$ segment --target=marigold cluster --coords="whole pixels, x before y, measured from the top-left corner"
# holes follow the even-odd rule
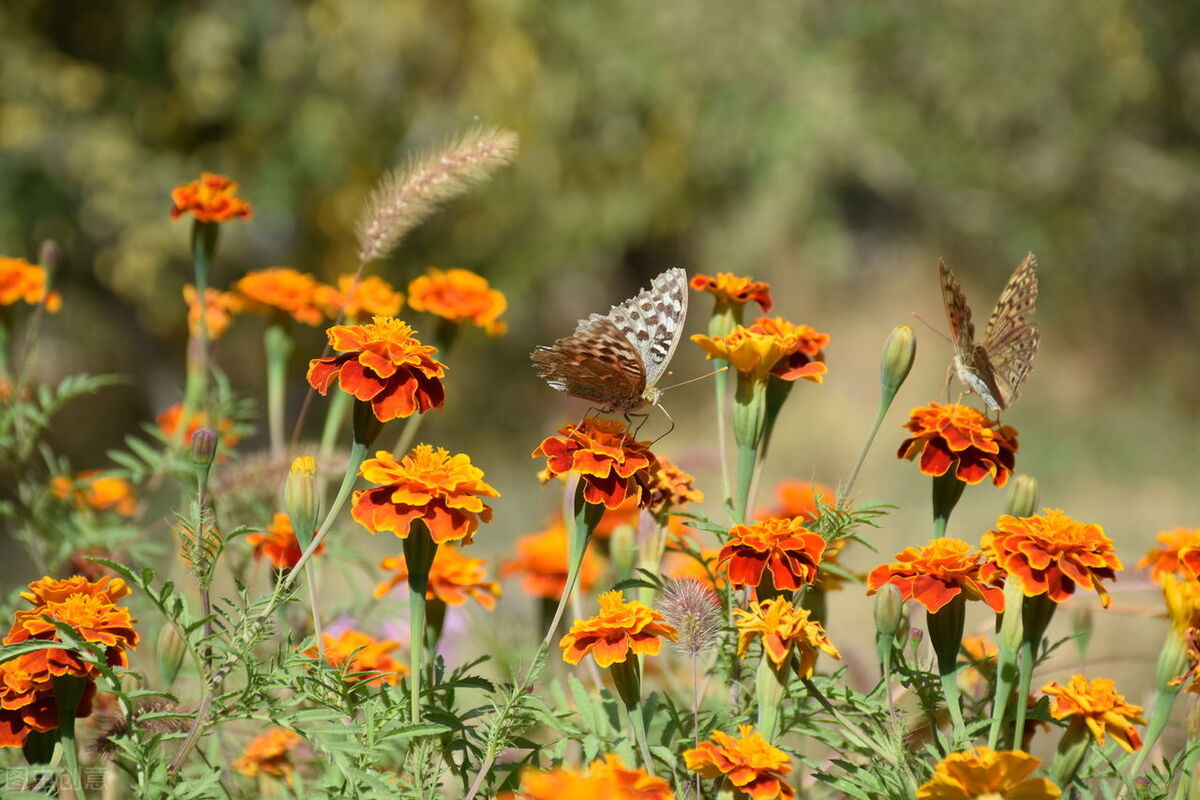
[[[836,659],[841,659],[840,653],[829,640],[821,623],[810,618],[810,610],[793,606],[791,601],[781,597],[758,602],[751,602],[749,610],[734,609],[735,624],[738,630],[738,656],[742,657],[746,654],[752,641],[757,638],[761,640],[764,654],[780,670],[790,663],[798,676],[805,679],[811,678],[820,651]]]
[[[396,316],[404,305],[404,295],[396,290],[386,281],[376,276],[361,277],[356,283],[353,273],[338,277],[337,287],[322,284],[316,287],[314,294],[314,302],[323,309],[330,318],[335,318],[344,312],[346,319],[357,321],[362,318],[377,316]]]
[[[207,412],[203,410],[194,410],[189,416],[184,427],[183,442],[185,446],[190,446],[194,434],[200,427],[214,427],[218,434],[223,448],[234,448],[241,440],[233,420],[226,418],[219,419],[215,426],[210,425]],[[183,403],[176,403],[160,411],[155,420],[156,426],[165,437],[172,438],[176,436],[184,413]]]
[[[408,286],[409,306],[416,311],[426,311],[444,319],[457,323],[469,321],[481,328],[490,336],[499,336],[506,332],[507,326],[499,318],[507,308],[506,297],[499,291],[491,288],[486,278],[465,269],[442,270],[431,267],[425,275],[415,278]]]
[[[308,383],[324,396],[336,379],[340,388],[360,401],[369,402],[377,419],[384,422],[443,407],[445,390],[441,381],[447,368],[434,357],[438,349],[421,343],[414,335],[413,329],[403,321],[392,317],[376,316],[369,324],[333,326],[326,331],[330,345],[339,355],[311,360],[307,376]]]
[[[499,583],[487,579],[487,562],[483,559],[467,557],[452,545],[442,545],[438,549],[431,566],[428,579],[427,599],[436,599],[451,606],[461,606],[469,599],[473,599],[490,611],[495,607],[495,601],[502,595]],[[382,597],[398,585],[408,580],[408,569],[404,556],[392,556],[382,560],[378,566],[393,573],[389,578],[376,586],[374,592],[376,598]]]
[[[606,417],[589,417],[578,425],[569,424],[559,429],[556,435],[544,439],[531,456],[535,458],[546,457],[546,479],[574,472],[584,484],[584,498],[586,502],[616,509],[630,497],[636,498],[639,506],[644,507],[650,501],[658,459],[649,449],[649,443],[635,440],[620,421]]]
[[[882,586],[890,583],[900,588],[902,600],[915,600],[932,613],[936,613],[961,593],[969,600],[983,600],[996,614],[1004,611],[1003,589],[986,585],[981,577],[983,552],[971,552],[970,545],[960,540],[949,538],[932,539],[924,548],[910,547],[895,555],[895,561],[875,568],[868,577],[868,595],[874,594]]]
[[[255,560],[267,559],[276,570],[290,570],[298,564],[303,552],[292,526],[290,519],[286,513],[275,512],[272,521],[263,531],[250,534],[246,537],[247,543],[252,547]],[[324,552],[324,545],[320,544],[314,553],[319,554]]]
[[[627,768],[618,756],[610,754],[591,765],[586,774],[569,767],[561,767],[547,771],[528,769],[522,770],[519,790],[514,794],[500,794],[500,800],[617,800],[674,800],[675,794],[666,780],[647,774],[644,770]]]
[[[207,288],[205,292],[204,315],[206,331],[210,341],[218,339],[231,326],[234,315],[241,312],[244,307],[244,300],[235,293],[221,291],[214,288]],[[201,311],[196,287],[187,283],[183,288],[183,297],[188,307],[188,316],[189,334],[193,337],[198,337]]]
[[[0,256],[0,306],[6,306],[21,302],[33,305],[44,303],[46,310],[53,314],[61,309],[61,297],[57,291],[47,292],[46,286],[47,278],[45,270],[39,265],[32,264],[24,259]]]
[[[172,190],[171,195],[173,205],[169,215],[173,221],[190,212],[198,222],[211,223],[225,222],[237,218],[249,219],[252,214],[251,207],[244,199],[237,197],[238,184],[225,176],[206,172],[202,172],[200,179],[176,187]]]
[[[772,518],[749,525],[735,525],[729,532],[729,538],[719,553],[718,564],[724,565],[730,582],[734,585],[758,586],[763,579],[764,571],[768,572],[776,589],[795,590],[816,580],[826,544],[822,537],[804,528],[802,518],[786,519]]]
[[[695,290],[708,292],[714,296],[717,308],[732,306],[741,306],[750,301],[758,303],[763,313],[769,313],[772,306],[769,283],[752,280],[748,277],[738,276],[728,273],[720,272],[713,276],[698,274],[692,277],[689,285]]]
[[[245,310],[266,313],[276,312],[288,315],[300,323],[313,326],[320,325],[325,317],[323,311],[316,303],[316,294],[319,284],[313,276],[288,267],[272,267],[248,273],[236,282],[235,288],[243,300]]]
[[[1083,675],[1076,674],[1071,677],[1066,686],[1053,682],[1043,687],[1040,691],[1053,698],[1049,712],[1055,719],[1081,721],[1093,735],[1098,744],[1103,745],[1106,733],[1128,753],[1143,747],[1141,737],[1133,724],[1145,724],[1141,707],[1130,704],[1116,690],[1114,681],[1106,678],[1098,678],[1089,682]]]
[[[905,427],[913,434],[900,445],[898,458],[912,460],[920,456],[919,466],[922,473],[932,476],[943,476],[952,470],[957,479],[973,486],[990,477],[996,487],[1004,487],[1015,467],[1015,453],[1018,447],[1016,430],[1008,426],[1002,426],[974,408],[955,404],[943,405],[933,402],[929,406],[914,409]]]
[[[982,798],[1025,800],[1058,800],[1061,796],[1061,790],[1047,779],[1031,777],[1041,763],[1040,759],[1021,751],[994,751],[984,746],[971,751],[951,753],[936,765],[933,777],[917,789],[917,800],[978,800]]]
[[[349,628],[336,637],[326,633],[322,635],[325,659],[332,668],[343,670],[346,682],[361,682],[371,686],[379,686],[385,683],[393,685],[410,672],[407,666],[390,655],[401,643],[390,640],[378,640],[368,634]],[[313,658],[320,657],[315,645],[303,654]]]
[[[57,476],[51,479],[50,488],[56,497],[69,500],[77,509],[91,509],[99,511],[113,511],[123,516],[131,516],[136,508],[136,499],[133,494],[133,488],[129,481],[120,477],[102,474],[99,470],[89,470],[78,473],[74,479],[64,476]]]
[[[674,641],[678,635],[677,630],[666,623],[662,614],[636,601],[626,601],[620,591],[608,591],[599,596],[600,609],[597,615],[585,620],[576,620],[568,633],[559,642],[563,660],[571,664],[577,664],[590,652],[599,667],[606,668],[617,662],[624,662],[631,655],[655,655],[660,651],[662,638]]]
[[[1077,522],[1058,509],[1044,509],[1042,514],[1019,518],[1008,515],[1001,516],[995,527],[983,536],[980,546],[989,562],[980,573],[986,583],[995,582],[999,570],[1021,581],[1026,597],[1047,594],[1053,601],[1061,603],[1070,598],[1078,587],[1096,591],[1105,609],[1111,604],[1111,598],[1101,580],[1115,580],[1115,573],[1123,568],[1110,540],[1099,525]]]
[[[1158,533],[1156,539],[1159,546],[1148,551],[1138,563],[1137,569],[1151,568],[1151,580],[1160,583],[1164,575],[1174,574],[1184,578],[1193,579],[1200,577],[1200,528],[1189,529],[1180,527]]]
[[[516,543],[516,556],[502,565],[501,574],[505,576],[522,575],[522,589],[527,595],[558,601],[564,590],[568,575],[569,542],[567,532],[561,517],[556,515],[542,532],[521,537]],[[595,583],[600,573],[599,562],[589,548],[584,554],[577,578],[578,589],[586,593]]]
[[[262,774],[283,778],[291,785],[295,767],[291,760],[291,753],[303,740],[298,733],[287,728],[273,727],[247,744],[241,756],[231,764],[235,770],[241,774],[252,778]]]
[[[790,760],[786,753],[770,744],[749,725],[740,725],[740,735],[736,737],[719,730],[712,732],[710,741],[701,742],[698,747],[684,752],[685,765],[705,778],[721,778],[727,781],[737,798],[751,797],[755,800],[770,800],[777,797],[783,800],[794,800],[796,793],[786,779],[791,771]]]
[[[426,525],[435,542],[460,541],[465,545],[470,544],[481,522],[491,522],[493,510],[483,499],[499,497],[500,493],[484,481],[484,472],[473,465],[466,454],[451,455],[447,450],[421,443],[397,462],[389,451],[378,451],[375,458],[364,460],[359,473],[377,488],[354,492],[352,517],[373,534],[389,530],[400,538],[407,538],[412,524],[418,520]]]

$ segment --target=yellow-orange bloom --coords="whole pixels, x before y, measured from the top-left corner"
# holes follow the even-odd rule
[[[396,290],[386,281],[376,276],[361,277],[355,285],[353,274],[339,276],[337,288],[327,285],[318,286],[314,295],[315,303],[322,307],[330,318],[336,318],[344,310],[346,319],[355,320],[372,316],[396,316],[404,305],[404,295]]]
[[[644,770],[627,768],[618,755],[610,754],[594,762],[586,775],[570,767],[561,767],[547,771],[528,769],[522,770],[520,787],[516,794],[499,794],[500,800],[605,800],[674,800],[675,794],[666,780],[647,774]]]
[[[225,176],[206,172],[202,172],[200,179],[176,187],[172,190],[171,195],[173,205],[170,214],[172,220],[176,220],[186,213],[191,213],[197,221],[209,223],[225,222],[237,218],[249,219],[252,215],[251,207],[244,199],[237,197],[238,184]]]
[[[326,331],[330,345],[340,355],[312,360],[307,374],[308,383],[324,396],[336,378],[341,389],[361,401],[369,401],[377,420],[384,422],[443,407],[445,397],[442,382],[447,367],[434,358],[437,348],[423,344],[415,338],[413,328],[397,318],[377,316],[369,324],[333,326]]]
[[[1098,744],[1103,745],[1107,732],[1127,753],[1142,748],[1141,736],[1132,724],[1145,724],[1142,714],[1142,707],[1129,704],[1123,696],[1116,692],[1114,680],[1104,678],[1098,678],[1090,682],[1082,675],[1072,675],[1066,687],[1054,682],[1042,687],[1041,692],[1054,698],[1049,711],[1055,719],[1081,720],[1093,735]]]
[[[469,321],[483,329],[490,336],[501,336],[508,327],[499,318],[507,308],[506,297],[499,291],[491,288],[486,278],[466,269],[441,270],[436,268],[429,268],[426,275],[415,278],[408,286],[409,306],[416,311],[426,311],[455,323]]]
[[[302,740],[299,734],[287,728],[273,727],[250,742],[241,755],[232,765],[236,771],[248,777],[255,777],[260,774],[265,774],[283,778],[291,785],[294,769],[289,753],[298,746]]]
[[[244,306],[244,301],[240,296],[231,292],[224,292],[214,288],[207,288],[205,294],[205,323],[209,341],[218,339],[229,327],[233,320],[233,315],[240,313]],[[190,336],[199,337],[200,309],[196,287],[191,284],[186,284],[183,289],[183,296],[188,308],[188,322]]]
[[[1162,576],[1161,582],[1164,599],[1168,612],[1168,617],[1174,630],[1181,633],[1191,628],[1200,628],[1200,582],[1190,579],[1178,579],[1174,574],[1168,573]]]
[[[561,515],[556,515],[542,532],[521,537],[516,544],[516,556],[502,565],[501,572],[503,576],[523,575],[522,587],[526,594],[535,597],[557,600],[561,597],[566,584],[568,568],[568,537]],[[594,584],[598,577],[600,569],[598,561],[592,552],[592,548],[588,548],[583,557],[577,579],[578,590],[587,592]]]
[[[636,601],[625,601],[621,591],[610,591],[599,595],[600,610],[597,615],[585,620],[576,620],[568,633],[559,642],[564,662],[577,665],[588,652],[592,654],[598,666],[605,668],[616,662],[625,662],[630,653],[637,655],[655,655],[660,651],[662,637],[674,641],[679,631],[666,623],[662,614]]]
[[[389,451],[378,451],[375,458],[364,460],[359,474],[378,487],[356,492],[353,499],[352,516],[370,532],[390,531],[400,538],[407,538],[413,521],[424,521],[435,542],[459,541],[469,545],[481,522],[491,522],[493,510],[481,499],[499,497],[500,493],[484,481],[484,472],[472,465],[467,454],[452,455],[446,450],[421,443],[397,462]]]
[[[688,504],[703,502],[704,494],[693,486],[695,478],[664,457],[656,456],[657,468],[653,470],[648,488],[649,495],[644,505],[657,514],[681,509]]]
[[[750,797],[754,800],[767,800],[778,797],[782,800],[794,800],[796,794],[786,779],[791,771],[790,759],[786,753],[770,744],[750,725],[740,725],[740,734],[737,738],[719,730],[712,731],[710,741],[701,742],[697,748],[686,750],[683,754],[687,767],[706,778],[724,778],[732,788],[736,798]]]
[[[819,482],[789,479],[780,482],[776,488],[777,505],[770,509],[760,509],[755,512],[755,518],[760,520],[773,517],[782,517],[786,518],[799,517],[806,523],[815,522],[819,515],[819,503],[828,506],[833,504],[836,492]]]
[[[287,267],[272,267],[248,273],[236,282],[235,288],[244,300],[244,309],[261,313],[277,311],[289,315],[300,323],[315,326],[324,322],[324,313],[314,300],[319,284],[313,276]]]
[[[264,531],[250,534],[246,537],[247,543],[252,547],[255,560],[266,558],[276,570],[290,570],[298,564],[303,552],[292,526],[290,519],[286,513],[275,512],[271,523]],[[324,545],[320,544],[316,550],[316,554],[324,553]]]
[[[985,797],[991,800],[1059,800],[1062,791],[1048,779],[1030,777],[1041,763],[1040,759],[1021,751],[994,751],[984,746],[974,750],[948,754],[935,768],[933,777],[917,789],[917,800],[980,800]]]
[[[794,653],[792,666],[799,677],[806,679],[812,677],[818,655],[821,651],[838,660],[841,655],[829,640],[821,623],[810,618],[810,610],[795,607],[790,600],[780,597],[760,602],[751,602],[749,610],[734,609],[735,624],[738,630],[738,656],[745,656],[753,639],[761,638],[764,654],[779,670],[784,667]]]
[[[729,335],[722,337],[711,337],[699,334],[693,335],[690,339],[705,351],[708,359],[720,359],[729,362],[738,372],[741,378],[756,381],[765,381],[781,361],[787,357],[798,344],[796,337],[754,330],[738,325]]]
[[[1137,565],[1138,569],[1151,568],[1151,581],[1160,582],[1163,575],[1171,573],[1183,578],[1194,579],[1200,578],[1200,528],[1190,529],[1176,527],[1172,529],[1160,532],[1157,536],[1158,547],[1147,552]]]
[[[741,306],[750,301],[758,303],[763,313],[769,313],[772,306],[769,283],[752,280],[748,277],[738,276],[728,273],[720,272],[713,276],[698,274],[692,277],[690,284],[693,289],[699,291],[707,291],[713,295],[718,309],[724,306]]]
[[[137,508],[132,485],[124,478],[102,475],[98,469],[79,472],[74,479],[63,476],[57,476],[51,479],[50,487],[55,496],[61,499],[70,499],[73,505],[80,509],[89,508],[99,511],[111,510],[123,516],[131,516]]]
[[[12,305],[20,301],[33,305],[44,302],[46,310],[51,313],[55,313],[61,309],[61,297],[57,291],[46,292],[46,272],[41,266],[30,263],[25,259],[0,256],[0,306]]]
[[[1044,509],[1043,514],[1020,518],[1006,515],[1000,517],[995,528],[982,537],[981,548],[991,563],[980,572],[984,583],[994,582],[994,571],[998,569],[1021,580],[1026,597],[1047,594],[1054,602],[1063,602],[1072,596],[1077,587],[1096,590],[1105,609],[1111,604],[1111,598],[1100,580],[1115,580],[1115,573],[1123,568],[1110,540],[1099,525],[1077,522],[1058,509]]]
[[[501,596],[500,584],[487,579],[487,562],[483,559],[466,557],[455,547],[447,544],[439,547],[431,566],[428,579],[427,599],[438,599],[450,606],[461,606],[469,598],[474,599],[487,609],[492,610],[495,606],[495,599]],[[384,558],[380,563],[380,567],[394,572],[387,580],[378,584],[373,592],[376,598],[381,598],[399,584],[408,580],[408,568],[403,555]]]
[[[873,594],[886,584],[892,584],[900,588],[902,600],[915,600],[932,613],[938,612],[955,597],[962,593],[970,600],[983,600],[996,614],[1004,611],[1003,589],[986,585],[980,577],[984,553],[971,551],[970,545],[958,539],[940,538],[932,540],[923,548],[909,547],[894,556],[896,561],[876,567],[868,577],[868,595]]]
[[[606,417],[587,417],[580,425],[569,424],[559,429],[556,435],[544,439],[531,457],[546,457],[547,479],[571,472],[577,473],[584,484],[584,498],[588,503],[602,504],[608,509],[616,509],[631,496],[637,498],[640,506],[644,508],[651,498],[651,488],[655,481],[656,457],[649,449],[649,443],[635,440],[620,421]]]
[[[215,426],[210,425],[207,413],[203,410],[195,410],[188,419],[184,428],[183,439],[185,446],[190,446],[194,433],[201,427],[214,427],[218,434],[223,448],[232,448],[240,442],[240,437],[237,432],[233,420],[226,418],[220,419]],[[156,425],[166,438],[173,438],[176,434],[183,416],[183,403],[176,403],[162,410],[155,418]]]
[[[730,529],[728,540],[720,551],[719,564],[725,565],[730,582],[734,585],[759,586],[765,570],[769,570],[775,589],[795,590],[812,583],[818,578],[819,568],[826,544],[822,537],[804,528],[802,518],[788,519],[773,518],[749,525],[737,525]]]
[[[1009,426],[1002,426],[974,408],[955,404],[943,405],[933,402],[927,407],[914,409],[905,427],[913,434],[900,445],[898,458],[912,460],[920,455],[920,472],[932,476],[941,476],[952,470],[957,479],[973,486],[990,477],[996,487],[1004,487],[1013,471],[1018,447],[1016,430]]]
[[[792,381],[802,378],[820,384],[828,370],[825,363],[824,348],[828,346],[830,339],[829,335],[817,331],[808,325],[796,325],[781,317],[772,318],[762,317],[749,327],[750,332],[774,336],[790,343],[783,356],[771,370],[771,374],[785,381]]]
[[[378,686],[384,683],[393,685],[410,672],[407,666],[391,657],[390,653],[399,647],[399,642],[388,640],[378,640],[368,634],[349,628],[336,638],[327,633],[322,635],[326,660],[333,668],[344,670],[346,682],[362,682],[372,686]],[[306,651],[304,655],[314,658],[318,657],[318,651],[315,646]]]

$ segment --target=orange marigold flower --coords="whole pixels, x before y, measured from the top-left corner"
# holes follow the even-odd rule
[[[692,578],[715,590],[723,588],[727,582],[717,564],[720,550],[716,548],[704,548],[699,551],[703,563],[685,552],[668,552],[664,560],[663,572],[668,578],[677,579]]]
[[[933,539],[923,548],[909,547],[894,556],[896,561],[876,567],[868,577],[868,595],[874,594],[882,586],[889,583],[899,587],[903,600],[916,600],[931,613],[936,613],[962,592],[968,600],[983,600],[996,614],[1004,611],[1003,589],[986,585],[980,576],[984,554],[978,551],[972,552],[968,543],[952,538]]]
[[[132,485],[125,478],[103,475],[98,469],[79,472],[74,480],[64,476],[57,476],[51,479],[50,487],[55,496],[61,499],[69,499],[75,507],[80,509],[89,508],[99,511],[111,510],[123,516],[131,516],[137,508]]]
[[[719,359],[729,362],[738,372],[742,378],[757,381],[765,381],[780,363],[797,347],[798,341],[795,336],[781,335],[777,333],[750,329],[738,324],[729,335],[722,337],[711,337],[699,334],[693,335],[690,339],[705,351],[708,359]]]
[[[303,552],[292,526],[290,519],[286,513],[275,512],[271,522],[264,531],[250,534],[246,537],[247,543],[252,547],[254,560],[260,560],[265,557],[276,570],[289,570],[295,567],[299,561]],[[316,551],[316,555],[324,552],[324,545],[320,544]]]
[[[279,727],[273,727],[253,740],[247,745],[242,754],[232,765],[236,771],[248,777],[257,777],[260,773],[284,778],[291,785],[294,768],[289,753],[298,746],[302,740],[301,736],[293,730]]]
[[[791,663],[797,675],[803,679],[811,678],[820,651],[840,660],[840,654],[829,640],[821,622],[810,619],[810,610],[796,607],[790,601],[781,597],[760,602],[751,602],[749,610],[734,609],[735,624],[738,630],[738,655],[744,657],[753,638],[761,637],[764,654],[778,669],[782,669],[794,653],[797,658]]]
[[[224,292],[214,288],[207,288],[205,294],[205,321],[209,341],[218,339],[231,325],[234,314],[240,313],[244,306],[244,300],[236,294],[229,292]],[[191,284],[186,284],[183,289],[183,296],[188,307],[188,318],[189,332],[192,337],[199,337],[199,328],[200,310],[196,288]]]
[[[41,266],[33,264],[24,259],[0,256],[0,306],[12,305],[20,301],[33,305],[44,302],[46,310],[51,313],[57,313],[61,307],[61,297],[57,291],[46,292],[46,272]]]
[[[1040,764],[1041,760],[1022,751],[993,751],[985,746],[969,751],[948,754],[935,768],[933,777],[917,789],[917,800],[978,800],[982,798],[1012,798],[1016,800],[1058,800],[1061,796],[1061,790],[1047,779],[1030,777]]]
[[[376,276],[361,277],[356,284],[353,274],[339,276],[337,287],[322,285],[317,287],[314,297],[316,303],[323,308],[330,318],[337,318],[344,308],[346,319],[355,320],[369,316],[396,316],[404,305],[404,295],[396,290],[386,281]]]
[[[558,601],[566,585],[568,566],[568,536],[561,516],[556,516],[542,532],[521,537],[516,543],[516,556],[502,565],[501,572],[503,576],[523,575],[522,587],[527,595]],[[589,548],[584,555],[577,579],[578,589],[586,593],[595,584],[600,572],[599,562]]]
[[[155,418],[156,425],[165,437],[173,438],[176,434],[183,416],[183,403],[175,403],[161,411]],[[232,419],[225,418],[219,420],[215,427],[223,448],[233,448],[241,441]],[[194,434],[200,427],[210,427],[207,411],[195,410],[187,420],[184,430],[183,438],[185,446],[190,446]]]
[[[328,342],[339,355],[311,360],[307,376],[308,383],[324,396],[336,378],[341,389],[361,401],[369,401],[377,418],[383,422],[442,407],[444,403],[444,388],[441,382],[447,367],[434,358],[437,348],[423,344],[415,338],[413,329],[403,321],[392,317],[376,316],[369,324],[333,326],[327,330]]]
[[[390,531],[400,538],[407,538],[413,521],[420,520],[426,524],[435,543],[460,540],[463,545],[470,544],[481,522],[491,522],[493,510],[481,499],[499,497],[500,493],[484,481],[484,472],[472,465],[467,454],[452,455],[446,450],[421,443],[397,462],[389,451],[378,451],[375,458],[364,460],[359,474],[378,487],[356,492],[353,499],[352,516],[370,532]]]
[[[349,628],[336,638],[329,634],[322,634],[326,661],[334,668],[344,670],[346,682],[362,682],[374,687],[385,683],[393,685],[410,672],[407,666],[391,657],[390,653],[400,646],[399,642],[388,640],[378,640],[368,634]],[[318,658],[318,651],[315,646],[306,651],[304,655],[314,658]]]
[[[748,277],[736,276],[730,273],[719,272],[714,276],[699,274],[692,277],[690,284],[694,290],[709,292],[714,295],[717,307],[733,305],[741,306],[750,301],[758,303],[763,313],[769,313],[772,306],[769,283],[752,280]]]
[[[617,755],[609,754],[591,765],[587,775],[569,767],[561,767],[547,771],[528,769],[522,770],[520,788],[516,793],[498,795],[501,800],[562,800],[567,797],[573,800],[674,800],[675,794],[666,780],[647,774],[643,769],[628,769]]]
[[[432,563],[428,579],[427,599],[437,599],[451,606],[461,606],[471,597],[486,609],[491,610],[495,607],[495,600],[502,595],[499,583],[487,580],[487,562],[483,559],[466,557],[455,547],[447,544],[439,547]],[[407,581],[409,572],[403,555],[384,558],[380,563],[381,568],[394,571],[390,577],[376,586],[374,596],[380,599],[400,583]]]
[[[695,478],[664,457],[656,456],[657,468],[652,471],[650,483],[647,488],[649,495],[644,505],[657,514],[681,509],[689,503],[703,502],[704,494],[693,486]]]
[[[740,798],[748,796],[756,800],[767,800],[778,797],[784,800],[794,800],[796,794],[786,779],[791,771],[790,759],[785,752],[773,746],[749,725],[740,725],[740,734],[737,738],[719,730],[712,731],[710,741],[701,742],[697,748],[686,750],[683,755],[688,768],[707,778],[725,778],[734,790],[734,796]]]
[[[1142,748],[1142,740],[1133,723],[1145,724],[1142,714],[1142,707],[1129,704],[1123,696],[1116,692],[1114,680],[1100,677],[1090,682],[1081,674],[1072,675],[1066,687],[1054,682],[1042,687],[1041,692],[1054,698],[1050,708],[1051,715],[1058,720],[1070,719],[1083,721],[1098,743],[1103,746],[1106,732],[1128,753]]]
[[[777,485],[776,492],[777,505],[773,508],[756,510],[755,518],[759,520],[774,517],[800,517],[807,523],[815,522],[819,515],[819,505],[833,505],[835,492],[823,484],[814,481],[784,480]]]
[[[994,680],[998,651],[997,645],[988,637],[980,635],[971,635],[963,638],[960,647],[963,653],[962,661],[967,667],[960,672],[960,680],[969,693],[974,693],[985,686],[990,680]]]
[[[559,429],[556,435],[544,439],[531,456],[545,458],[547,479],[571,472],[576,472],[584,483],[584,498],[588,503],[602,504],[608,509],[616,509],[631,496],[637,498],[640,506],[645,507],[650,498],[651,487],[655,482],[656,457],[649,449],[649,443],[635,440],[628,432],[626,425],[610,417],[589,417],[578,425],[569,424]]]
[[[815,581],[826,544],[822,537],[804,528],[802,519],[775,519],[761,521],[749,526],[737,525],[730,529],[728,540],[720,551],[719,564],[727,564],[726,570],[730,581],[733,585],[759,586],[765,570],[769,570],[776,589],[796,590]]]
[[[589,780],[604,788],[614,800],[674,800],[675,794],[670,785],[665,779],[647,774],[643,768],[627,768],[621,758],[614,754],[608,754],[603,759],[593,762],[589,769]],[[561,796],[553,800],[562,800]]]
[[[1177,527],[1158,533],[1156,538],[1159,546],[1148,551],[1138,563],[1137,569],[1151,568],[1151,580],[1159,583],[1165,574],[1175,574],[1180,577],[1197,578],[1197,569],[1184,566],[1182,557],[1187,550],[1190,555],[1196,548],[1200,548],[1200,528],[1190,529]],[[1196,559],[1198,555],[1192,554],[1190,559]]]
[[[22,747],[31,732],[45,732],[58,727],[57,705],[54,698],[53,683],[54,676],[48,656],[53,652],[63,651],[40,650],[23,655],[0,664],[0,747]],[[77,719],[90,716],[96,690],[94,681],[88,680],[76,712]]]
[[[968,484],[975,485],[990,477],[996,487],[1004,487],[1015,467],[1015,453],[1018,447],[1016,430],[1008,426],[1001,426],[976,409],[958,404],[941,405],[933,401],[928,407],[915,408],[905,426],[913,435],[901,444],[898,458],[912,460],[920,455],[920,472],[932,476],[941,476],[953,469],[956,478]]]
[[[981,548],[992,563],[980,573],[984,582],[991,583],[994,570],[1000,570],[1021,580],[1026,597],[1047,594],[1054,602],[1063,602],[1071,597],[1077,587],[1096,590],[1105,609],[1111,604],[1111,598],[1100,579],[1115,580],[1115,573],[1123,568],[1110,540],[1099,525],[1077,522],[1058,509],[1044,509],[1043,514],[1020,518],[1006,515],[1000,517],[995,528],[982,537]]]
[[[1172,573],[1162,575],[1161,584],[1169,619],[1174,630],[1181,633],[1191,628],[1200,628],[1200,582],[1192,579],[1179,579]]]
[[[803,378],[820,384],[828,370],[824,362],[824,349],[830,341],[829,335],[819,332],[807,325],[796,325],[780,317],[773,318],[763,317],[750,326],[750,332],[774,336],[791,343],[785,353],[771,370],[771,374],[783,380],[792,381]]]
[[[191,213],[197,221],[209,223],[225,222],[237,218],[249,219],[252,215],[251,207],[244,199],[237,197],[238,184],[225,176],[206,172],[202,172],[200,179],[175,187],[171,193],[173,205],[170,214],[172,220],[176,220],[186,213]]]
[[[457,323],[469,321],[483,329],[490,336],[499,336],[506,332],[507,326],[499,318],[507,308],[507,302],[503,293],[490,287],[487,279],[467,269],[442,270],[430,267],[426,275],[415,278],[408,286],[409,306],[416,311],[427,311],[446,320]]]
[[[248,273],[236,282],[235,288],[244,300],[244,309],[261,313],[276,311],[289,315],[300,323],[315,326],[324,322],[324,313],[314,300],[319,284],[313,276],[288,267],[273,267]]]
[[[666,623],[662,614],[636,601],[626,601],[621,591],[608,591],[599,596],[600,614],[585,620],[576,620],[568,633],[559,642],[564,662],[576,665],[590,652],[599,667],[606,668],[617,662],[624,662],[631,652],[635,655],[655,655],[660,651],[662,637],[674,641],[679,631]]]

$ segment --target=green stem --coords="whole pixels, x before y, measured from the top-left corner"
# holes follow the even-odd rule
[[[717,427],[718,433],[718,453],[721,470],[723,496],[731,505],[733,500],[731,492],[730,478],[727,459],[728,446],[727,419],[729,402],[728,395],[728,380],[729,370],[714,374],[714,381],[716,396]]]
[[[66,675],[53,678],[53,688],[59,727],[59,739],[62,745],[67,772],[73,789],[82,795],[82,784],[75,733],[76,713],[88,683],[88,679],[73,675]]]
[[[967,739],[965,723],[962,715],[960,695],[957,683],[958,654],[965,626],[965,596],[961,593],[936,612],[927,612],[927,625],[931,644],[936,654],[944,699],[953,724],[954,734],[954,750],[958,749]]]
[[[1046,594],[1025,598],[1022,608],[1023,632],[1019,658],[1019,670],[1018,693],[1016,700],[1013,748],[1022,750],[1029,694],[1037,656],[1043,637],[1057,606]]]
[[[738,444],[737,450],[737,473],[736,502],[734,508],[735,523],[746,524],[748,518],[752,483],[758,452],[757,447]]]
[[[323,426],[318,453],[319,457],[319,462],[324,463],[331,456],[350,409],[353,398],[347,392],[337,391],[331,399]]]
[[[645,769],[648,774],[654,775],[653,759],[649,747],[649,741],[640,699],[640,659],[632,653],[624,661],[614,662],[609,669],[616,688],[629,716],[641,753]]]
[[[398,459],[403,457],[411,448],[418,432],[421,426],[424,415],[412,415],[406,419],[393,449],[394,456]]]
[[[403,548],[408,571],[410,622],[410,673],[409,678],[411,723],[416,724],[421,721],[420,696],[423,671],[424,645],[426,638],[426,598],[429,572],[438,547],[424,523],[418,522],[411,526],[409,534],[403,541]]]
[[[285,328],[279,324],[272,323],[266,329],[264,339],[267,361],[267,386],[268,422],[271,456],[276,463],[281,462],[285,456],[284,419],[285,415],[286,381],[287,360],[293,348],[293,343]]]
[[[891,402],[881,402],[874,421],[857,459],[850,473],[839,492],[839,506],[841,500],[848,497],[856,481],[867,456],[877,436]]]
[[[955,476],[954,466],[943,475],[934,477],[932,488],[932,502],[935,539],[945,537],[948,521],[965,488],[966,484]]]
[[[316,569],[315,563],[306,570],[307,581],[309,592],[310,606],[314,632],[319,660],[323,662],[325,657],[322,630],[320,619],[320,613]]]

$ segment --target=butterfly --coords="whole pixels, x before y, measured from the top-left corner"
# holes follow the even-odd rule
[[[955,351],[954,368],[959,380],[996,412],[1006,409],[1019,397],[1019,385],[1029,374],[1040,337],[1036,325],[1026,321],[1026,316],[1034,311],[1038,292],[1037,263],[1033,253],[1028,253],[1018,265],[1007,282],[989,319],[982,344],[976,344],[970,308],[961,289],[944,261],[939,261],[939,271],[943,298]]]
[[[607,314],[593,314],[578,323],[575,332],[549,346],[539,346],[530,354],[537,372],[552,388],[593,403],[601,412],[627,414],[645,406],[658,404],[661,391],[657,386],[681,338],[687,310],[687,276],[682,268],[671,268],[655,277],[650,287],[611,309]]]

